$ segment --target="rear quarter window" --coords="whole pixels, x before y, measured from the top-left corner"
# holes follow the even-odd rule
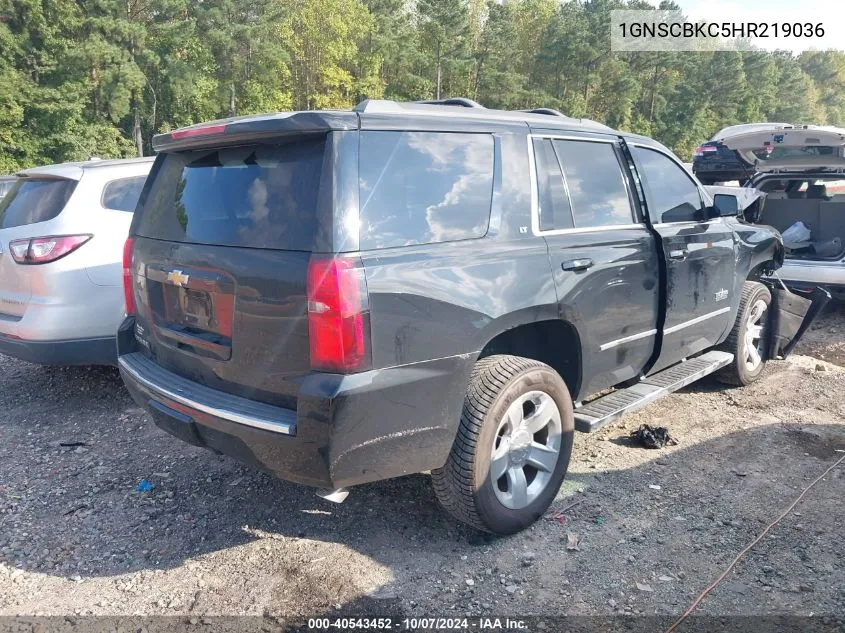
[[[147,176],[141,176],[114,180],[107,183],[103,190],[101,203],[104,208],[112,210],[134,212]]]
[[[482,237],[487,232],[492,199],[494,160],[494,141],[490,134],[417,132],[363,131],[360,137],[359,179],[360,215],[360,246],[362,250],[444,242]]]
[[[77,184],[75,180],[20,178],[14,185],[7,195],[0,200],[0,228],[9,228],[43,222],[53,219],[61,213],[72,194]]]

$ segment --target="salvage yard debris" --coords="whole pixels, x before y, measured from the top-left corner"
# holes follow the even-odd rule
[[[631,432],[631,437],[642,446],[649,449],[659,449],[669,445],[677,445],[678,442],[670,435],[667,427],[653,427],[647,424],[643,424],[637,429]]]

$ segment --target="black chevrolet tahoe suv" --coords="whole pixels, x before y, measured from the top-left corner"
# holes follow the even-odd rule
[[[351,111],[296,112],[237,118],[181,129],[155,138],[158,156],[134,216],[124,260],[127,317],[118,335],[119,367],[129,391],[161,428],[189,443],[224,453],[339,500],[348,486],[431,470],[437,498],[458,519],[484,530],[509,534],[528,526],[549,508],[567,471],[575,429],[589,431],[711,372],[736,385],[757,379],[766,361],[771,292],[759,279],[782,264],[780,234],[768,227],[745,224],[727,204],[723,212],[670,151],[655,141],[545,109],[514,112],[488,110],[466,99],[419,103],[367,100]]]

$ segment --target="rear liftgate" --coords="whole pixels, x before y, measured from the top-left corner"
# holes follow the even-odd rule
[[[574,414],[576,429],[583,432],[592,432],[616,420],[626,414],[641,408],[710,374],[731,363],[734,357],[731,353],[713,350],[675,365],[645,378],[637,384],[596,399],[577,409]],[[783,360],[790,354],[799,340],[832,297],[824,288],[817,288],[810,299],[803,298],[789,291],[781,282],[780,286],[769,284],[772,296],[770,333],[767,358]]]

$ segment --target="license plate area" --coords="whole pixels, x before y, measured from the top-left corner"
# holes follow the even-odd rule
[[[231,356],[234,304],[234,282],[226,276],[216,271],[183,269],[179,270],[147,267],[147,287],[149,303],[158,340],[164,344],[186,352],[219,360],[229,360]]]
[[[179,289],[179,294],[178,298],[183,318],[185,322],[203,330],[212,330],[217,328],[213,318],[214,313],[213,300],[211,295],[204,291],[188,289]]]

